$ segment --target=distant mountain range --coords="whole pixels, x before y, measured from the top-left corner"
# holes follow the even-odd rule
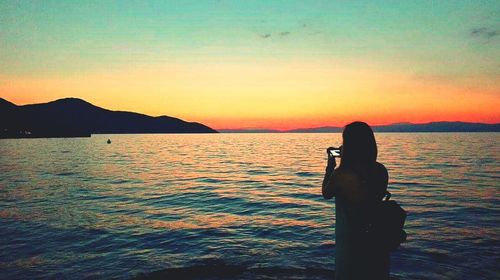
[[[500,123],[492,124],[460,122],[432,122],[428,123],[419,124],[405,123],[399,123],[387,125],[372,126],[372,129],[376,132],[500,132]],[[254,129],[249,130],[241,129],[242,130],[234,129],[220,129],[219,132],[224,133],[278,133],[276,132],[285,133],[327,133],[342,132],[343,127],[327,126],[329,127],[306,128],[280,131],[278,130]]]
[[[287,132],[285,131],[276,130],[268,129],[218,129],[219,132],[224,133],[274,133]]]
[[[92,134],[117,134],[140,133],[218,133],[213,129],[197,122],[187,122],[177,118],[165,116],[153,117],[137,113],[120,111],[113,111],[101,108],[78,98],[66,98],[47,103],[18,106],[0,97],[0,138],[25,138],[48,137],[88,137]]]

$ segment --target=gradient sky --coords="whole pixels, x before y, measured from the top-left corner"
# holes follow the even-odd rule
[[[364,120],[371,124],[402,122],[455,121],[500,122],[500,1],[229,1],[0,1],[0,96],[17,104],[39,103],[65,97],[78,97],[105,108],[133,111],[154,115],[171,115],[190,121],[199,121],[215,128],[273,128],[282,129],[344,124],[354,120]]]

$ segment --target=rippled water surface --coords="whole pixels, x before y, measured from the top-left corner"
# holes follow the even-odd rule
[[[325,148],[340,143],[341,134],[219,134],[215,135],[99,135],[86,139],[48,139],[0,140],[0,278],[55,277],[59,278],[114,277],[125,278],[169,268],[220,265],[243,268],[246,272],[237,277],[255,278],[274,271],[282,271],[283,275],[322,279],[330,277],[334,268],[334,202],[322,200],[320,187],[326,160]],[[407,224],[408,242],[392,255],[392,275],[399,279],[499,279],[499,226],[500,133],[455,134],[419,133],[415,134],[377,134],[380,161],[388,167],[390,178],[389,190],[408,212]],[[112,145],[105,144],[108,138],[112,139]]]

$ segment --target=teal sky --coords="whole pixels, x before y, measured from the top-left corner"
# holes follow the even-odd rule
[[[2,74],[35,75],[88,71],[96,67],[112,67],[132,63],[155,63],[169,61],[230,61],[280,59],[285,60],[320,60],[332,58],[350,60],[367,59],[375,64],[393,68],[410,68],[417,75],[459,76],[476,75],[498,77],[500,61],[500,1],[222,1],[0,1],[0,70]]]
[[[401,121],[422,122],[446,120],[455,121],[500,122],[500,24],[500,1],[426,1],[269,1],[10,1],[0,0],[0,96],[18,104],[45,102],[69,96],[79,97],[106,108],[134,111],[154,115],[165,114],[202,122],[217,128],[291,128],[330,125],[341,125],[354,119],[361,119],[373,124],[382,124]]]

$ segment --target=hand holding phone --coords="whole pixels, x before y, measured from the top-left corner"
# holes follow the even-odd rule
[[[327,172],[332,171],[336,166],[336,158],[341,156],[341,148],[340,148],[331,147],[327,148],[328,161],[327,166]]]
[[[341,157],[341,148],[329,147],[328,149],[327,147],[327,152],[329,157]]]

